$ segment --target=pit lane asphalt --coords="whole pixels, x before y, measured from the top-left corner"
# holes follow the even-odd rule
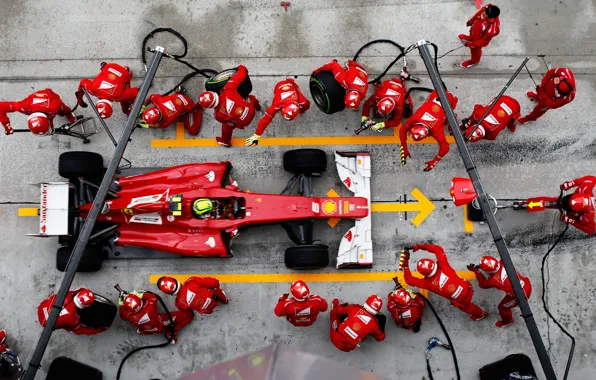
[[[369,39],[392,37],[404,46],[424,38],[438,44],[442,53],[458,45],[456,34],[466,32],[465,21],[476,11],[471,2],[369,1],[364,8],[358,1],[294,2],[286,14],[276,1],[217,1],[206,3],[160,1],[150,6],[134,0],[97,12],[95,5],[73,1],[0,3],[5,20],[0,26],[5,50],[0,63],[0,92],[3,100],[20,100],[33,91],[51,86],[70,105],[80,77],[94,77],[102,60],[129,64],[138,75],[142,67],[138,56],[142,37],[156,26],[172,26],[189,40],[189,55],[197,66],[224,69],[242,62],[248,66],[257,98],[269,105],[274,82],[294,73],[300,86],[307,93],[307,73],[332,58],[347,58]],[[439,61],[447,85],[459,98],[457,114],[467,117],[476,102],[487,102],[496,95],[525,55],[534,55],[530,67],[537,81],[544,70],[535,54],[546,54],[548,61],[571,68],[576,74],[579,94],[571,105],[548,113],[537,123],[519,127],[515,134],[504,131],[497,141],[474,144],[470,148],[488,192],[501,200],[556,193],[561,182],[594,172],[595,136],[589,112],[596,104],[595,61],[592,40],[596,35],[594,3],[583,0],[573,6],[556,0],[502,1],[502,33],[490,44],[480,65],[466,72],[456,66],[466,52],[464,48]],[[389,378],[409,377],[420,378],[426,373],[423,352],[427,338],[443,335],[429,310],[421,333],[414,335],[388,325],[388,339],[382,343],[368,341],[349,356],[336,350],[328,340],[327,313],[311,329],[296,329],[271,313],[278,295],[288,290],[286,283],[260,284],[235,283],[224,286],[233,301],[210,316],[198,317],[180,335],[180,344],[133,357],[127,364],[122,378],[173,378],[276,342],[339,360]],[[39,199],[36,188],[26,184],[59,179],[56,162],[60,153],[71,150],[92,150],[109,157],[113,149],[103,130],[87,145],[65,137],[38,139],[29,135],[1,136],[0,244],[3,248],[0,276],[6,290],[0,294],[0,328],[7,329],[11,346],[26,360],[41,330],[34,311],[40,301],[56,290],[62,275],[53,268],[57,240],[22,237],[37,230],[36,218],[17,218],[17,209]],[[395,271],[395,253],[408,244],[430,240],[444,246],[454,267],[459,270],[482,255],[496,252],[486,227],[477,225],[473,234],[463,235],[463,210],[454,207],[447,198],[451,177],[466,175],[455,147],[430,174],[422,173],[423,163],[436,155],[436,145],[411,146],[412,158],[404,168],[399,165],[397,146],[361,146],[373,156],[373,201],[393,201],[417,187],[436,204],[435,212],[417,228],[393,213],[373,214],[375,271]],[[116,282],[126,288],[154,288],[149,283],[150,273],[285,273],[283,250],[291,244],[279,225],[248,228],[234,243],[234,259],[108,261],[100,273],[77,275],[73,287],[85,285],[115,301],[116,294],[112,287]],[[594,241],[573,230],[550,257],[550,309],[578,338],[571,379],[589,378],[596,367],[592,359],[596,347],[596,308],[590,302],[594,297]],[[280,192],[289,177],[281,168],[281,157],[287,147],[150,149],[152,139],[174,138],[174,128],[161,131],[136,131],[125,155],[137,166],[169,166],[196,161],[232,160],[240,186],[253,191]],[[501,331],[493,326],[501,293],[477,289],[474,300],[492,314],[477,324],[436,296],[431,299],[446,324],[458,351],[462,378],[472,378],[480,366],[515,352],[525,352],[540,367],[518,311],[515,324]],[[559,373],[563,372],[569,341],[547,321],[540,302],[540,258],[561,228],[552,213],[529,214],[500,210],[498,216],[518,269],[531,278],[535,289],[530,302],[545,341],[553,343],[551,356]],[[121,357],[134,347],[160,341],[159,337],[142,337],[118,319],[108,332],[92,337],[80,337],[64,332],[55,332],[44,360],[40,379],[54,357],[64,355],[99,368],[107,378],[113,378]],[[314,108],[291,124],[276,119],[264,136],[348,136],[357,126],[359,117],[350,111],[327,117]],[[362,283],[315,283],[310,288],[330,301],[334,296],[359,303],[373,291],[385,297],[392,287],[388,282]],[[330,162],[327,174],[314,182],[315,194],[323,195],[331,188],[346,195],[332,165],[332,150],[356,150],[352,147],[324,146]],[[181,66],[164,60],[152,90],[169,89],[187,70]],[[352,223],[344,220],[333,229],[319,220],[316,234],[336,252],[339,239]],[[528,112],[533,106],[523,94],[534,86],[524,71],[508,91]],[[432,357],[436,380],[454,378],[450,354],[438,351]],[[362,61],[378,73],[394,51],[385,47],[371,49]],[[210,115],[206,113],[200,137],[217,137],[220,128]],[[407,61],[412,72],[423,77],[422,85],[431,86],[420,60],[414,53]],[[124,119],[117,109],[109,124],[117,136]],[[195,79],[185,86],[195,99],[203,82]],[[24,126],[25,116],[10,115],[14,126]],[[152,43],[172,46],[171,40],[158,36]],[[255,128],[235,132],[235,137],[249,136]],[[36,20],[48,19],[44,29]],[[414,98],[419,106],[423,95]]]

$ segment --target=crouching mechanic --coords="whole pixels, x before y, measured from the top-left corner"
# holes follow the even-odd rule
[[[274,95],[271,106],[267,109],[263,117],[259,120],[257,128],[254,134],[246,140],[246,146],[256,146],[267,127],[272,121],[276,113],[281,111],[282,118],[289,121],[293,120],[310,108],[310,101],[304,95],[293,79],[289,78],[277,83],[274,90]]]
[[[495,288],[507,293],[498,306],[498,309],[501,319],[494,324],[498,327],[503,327],[513,324],[512,308],[518,306],[519,302],[514,292],[506,271],[502,262],[491,256],[483,256],[478,267],[473,264],[469,264],[467,268],[474,273],[481,289],[486,289]],[[530,296],[532,289],[529,279],[519,273],[517,273],[525,295],[528,300]],[[479,270],[486,272],[489,275],[487,279]]]
[[[500,22],[499,17],[500,13],[500,9],[496,6],[492,4],[487,4],[476,13],[466,24],[470,29],[469,35],[461,34],[457,37],[471,50],[471,58],[461,63],[460,66],[464,68],[469,68],[477,65],[480,61],[482,54],[482,48],[486,47],[494,37],[500,33]]]
[[[375,93],[363,104],[361,122],[365,123],[372,119],[370,117],[371,110],[374,106],[374,113],[375,119],[382,118],[386,118],[386,121],[376,122],[369,129],[380,132],[385,128],[394,128],[400,125],[402,121],[402,117],[411,115],[412,111],[412,101],[410,96],[406,97],[407,90],[403,79],[397,77],[380,83],[375,83]]]
[[[411,158],[407,145],[407,133],[416,141],[420,141],[431,135],[437,142],[439,146],[439,150],[436,156],[433,160],[425,162],[426,165],[425,172],[432,170],[437,163],[449,152],[450,148],[445,136],[445,129],[444,127],[446,119],[445,113],[438,98],[436,91],[432,91],[427,99],[422,105],[407,121],[400,129],[399,134],[401,145],[401,157],[402,165],[405,165],[408,157]],[[455,109],[459,99],[446,90],[451,107]]]
[[[88,289],[84,288],[80,288],[76,290],[68,292],[61,311],[53,329],[63,329],[74,333],[78,335],[92,335],[100,333],[108,329],[106,328],[92,328],[83,325],[77,311],[83,309],[92,305],[95,299],[94,293]],[[46,325],[56,298],[56,294],[49,297],[40,303],[37,310],[38,318],[40,324],[45,327]]]
[[[535,121],[550,109],[557,109],[573,101],[575,96],[576,86],[573,73],[568,68],[553,68],[546,73],[540,85],[536,87],[536,92],[527,92],[527,96],[532,100],[537,102],[537,104],[531,113],[523,117],[518,120],[520,124],[525,124],[532,121]]]
[[[405,329],[413,331],[415,333],[419,332],[421,327],[422,319],[426,305],[425,300],[408,289],[407,289],[398,284],[391,293],[388,294],[388,303],[387,307],[397,325]]]
[[[76,119],[70,108],[62,101],[58,95],[49,88],[35,92],[24,99],[20,101],[0,101],[0,122],[4,127],[6,136],[14,133],[14,132],[7,114],[11,112],[19,112],[29,116],[27,122],[29,130],[36,136],[44,136],[53,134],[53,120],[56,115],[66,117],[70,123],[74,123]]]
[[[330,315],[331,320],[330,333],[330,339],[335,346],[342,351],[349,352],[357,348],[362,341],[370,334],[378,341],[383,341],[386,336],[384,330],[386,321],[385,317],[381,312],[383,300],[375,295],[371,295],[367,299],[364,305],[352,304],[345,303],[340,305],[337,298],[333,299]]]
[[[472,302],[474,291],[470,282],[458,276],[456,272],[449,264],[446,254],[440,246],[429,244],[421,244],[407,248],[403,254],[404,278],[408,285],[417,287],[421,289],[426,289],[442,297],[449,299],[452,305],[469,315],[471,320],[477,321],[486,317],[488,313]],[[424,250],[436,255],[436,262],[430,259],[424,258],[420,259],[417,263],[417,271],[425,277],[420,279],[413,276],[408,266],[409,262],[409,248],[415,251]]]
[[[195,136],[199,133],[202,120],[202,111],[199,106],[194,103],[192,99],[180,92],[175,93],[165,96],[158,94],[151,95],[147,100],[146,105],[152,104],[153,106],[148,108],[142,113],[140,126],[146,128],[166,128],[176,121],[180,117],[189,135]]]
[[[352,60],[348,60],[345,66],[343,68],[335,59],[312,72],[313,76],[323,71],[331,71],[336,81],[347,91],[344,99],[345,105],[348,109],[355,110],[359,108],[360,104],[365,97],[368,89],[368,75],[363,66]]]
[[[279,299],[277,304],[274,309],[275,316],[284,317],[293,325],[299,327],[304,327],[312,325],[316,320],[319,313],[327,311],[328,307],[327,301],[319,296],[310,294],[310,289],[304,281],[299,280],[292,283],[290,287],[291,298],[287,293],[282,295]]]
[[[498,100],[496,105],[492,109],[490,113],[485,117],[480,125],[474,130],[475,126],[489,108],[491,104],[484,106],[480,104],[475,104],[473,113],[466,119],[462,120],[465,131],[464,135],[468,138],[470,142],[475,142],[482,139],[489,140],[495,140],[498,134],[507,127],[513,134],[516,129],[517,120],[520,116],[520,105],[514,98],[504,95]]]
[[[93,80],[85,79],[81,80],[76,94],[78,103],[82,108],[88,107],[83,98],[84,97],[83,88],[92,95],[99,99],[95,106],[101,118],[106,119],[112,115],[113,111],[112,102],[120,102],[123,114],[129,115],[133,104],[138,94],[138,88],[129,86],[133,75],[132,71],[128,67],[124,67],[115,63],[108,63],[102,62],[100,72]]]
[[[145,291],[135,291],[129,292],[121,291],[119,297],[119,313],[121,318],[125,321],[129,322],[137,328],[137,333],[144,335],[151,335],[157,333],[163,333],[168,340],[173,344],[177,343],[176,333],[180,330],[192,320],[194,316],[193,310],[176,311],[168,312],[172,319],[171,321],[167,313],[160,313],[158,306],[158,298],[155,294]],[[171,326],[173,321],[173,329]]]
[[[193,310],[201,314],[211,314],[220,301],[226,305],[229,301],[224,291],[220,287],[220,283],[216,278],[206,277],[191,277],[182,285],[177,279],[170,277],[161,277],[157,283],[158,288],[163,292],[170,295],[176,295],[175,305],[178,309],[185,312],[192,312]]]
[[[243,129],[251,123],[255,115],[255,110],[262,109],[256,96],[250,95],[245,99],[238,93],[238,87],[247,77],[248,71],[245,66],[240,65],[235,73],[223,87],[219,95],[211,91],[207,91],[200,94],[199,99],[200,106],[203,108],[214,108],[214,116],[216,120],[222,124],[222,136],[215,139],[218,144],[226,147],[230,147],[233,132],[235,128]]]

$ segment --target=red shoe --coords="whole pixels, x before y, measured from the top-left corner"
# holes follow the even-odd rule
[[[508,326],[514,323],[512,322],[514,321],[506,322],[502,321],[498,320],[500,321],[495,322],[495,326],[500,328]]]
[[[529,120],[525,117],[523,117],[518,119],[518,124],[525,125],[523,124],[527,124],[533,121],[531,120]]]
[[[459,64],[463,68],[470,68],[477,65],[478,63],[471,60],[467,60]]]
[[[217,143],[218,144],[225,147],[231,147],[231,144],[224,142],[222,138],[218,137],[215,138],[215,139]]]
[[[534,101],[538,100],[538,96],[536,92],[530,91],[529,90],[526,94],[530,99]]]
[[[225,304],[228,304],[229,302],[229,300],[227,296],[223,290],[221,290],[222,293],[224,297],[224,299],[220,299],[221,302]]]
[[[177,337],[174,333],[173,335],[169,332],[165,334],[166,340],[167,338],[170,342],[170,344],[176,344],[178,341]]]
[[[4,342],[6,338],[6,331],[4,330],[0,330],[0,344],[4,343]]]
[[[461,41],[465,42],[469,42],[469,38],[471,38],[467,35],[463,34],[459,34],[458,37]]]
[[[484,310],[482,315],[478,317],[474,317],[473,315],[470,315],[470,319],[474,321],[478,321],[483,319],[488,316],[488,312],[485,311]]]

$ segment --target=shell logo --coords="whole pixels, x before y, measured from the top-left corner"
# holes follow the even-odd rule
[[[115,75],[110,73],[109,75],[108,73],[108,78],[111,80],[115,80],[116,78],[116,76]]]
[[[432,111],[435,112],[439,112],[440,110],[440,106],[436,105],[433,105],[432,107]]]
[[[175,101],[176,104],[178,105],[182,105],[182,103],[181,99],[177,98]]]
[[[502,110],[498,110],[497,114],[500,118],[501,117],[505,116],[505,112]]]
[[[354,323],[352,327],[354,331],[356,331],[357,332],[361,330],[361,326],[360,324],[356,322],[357,323]]]
[[[335,202],[330,200],[327,200],[323,202],[323,211],[324,213],[329,215],[334,213],[336,209],[336,204]]]
[[[361,165],[362,164],[362,160],[360,159],[358,159],[357,162],[358,165]]]
[[[237,115],[241,115],[243,112],[243,108],[239,107],[237,109],[236,107],[235,114]]]
[[[290,87],[288,86],[283,86],[281,89],[284,91],[286,91],[290,89]]]
[[[360,254],[360,259],[364,259],[365,258],[364,254]]]

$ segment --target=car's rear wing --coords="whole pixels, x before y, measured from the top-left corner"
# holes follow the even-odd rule
[[[39,230],[39,234],[25,234],[28,236],[46,237],[68,235],[69,189],[69,182],[47,182],[37,184],[40,188]]]
[[[335,152],[335,158],[338,174],[341,180],[348,189],[357,197],[362,197],[368,199],[369,212],[367,217],[355,220],[355,226],[350,229],[343,237],[340,243],[337,259],[337,268],[362,267],[371,267],[373,263],[372,232],[370,207],[371,203],[371,189],[370,185],[371,173],[371,158],[369,152],[348,153],[350,152]]]

